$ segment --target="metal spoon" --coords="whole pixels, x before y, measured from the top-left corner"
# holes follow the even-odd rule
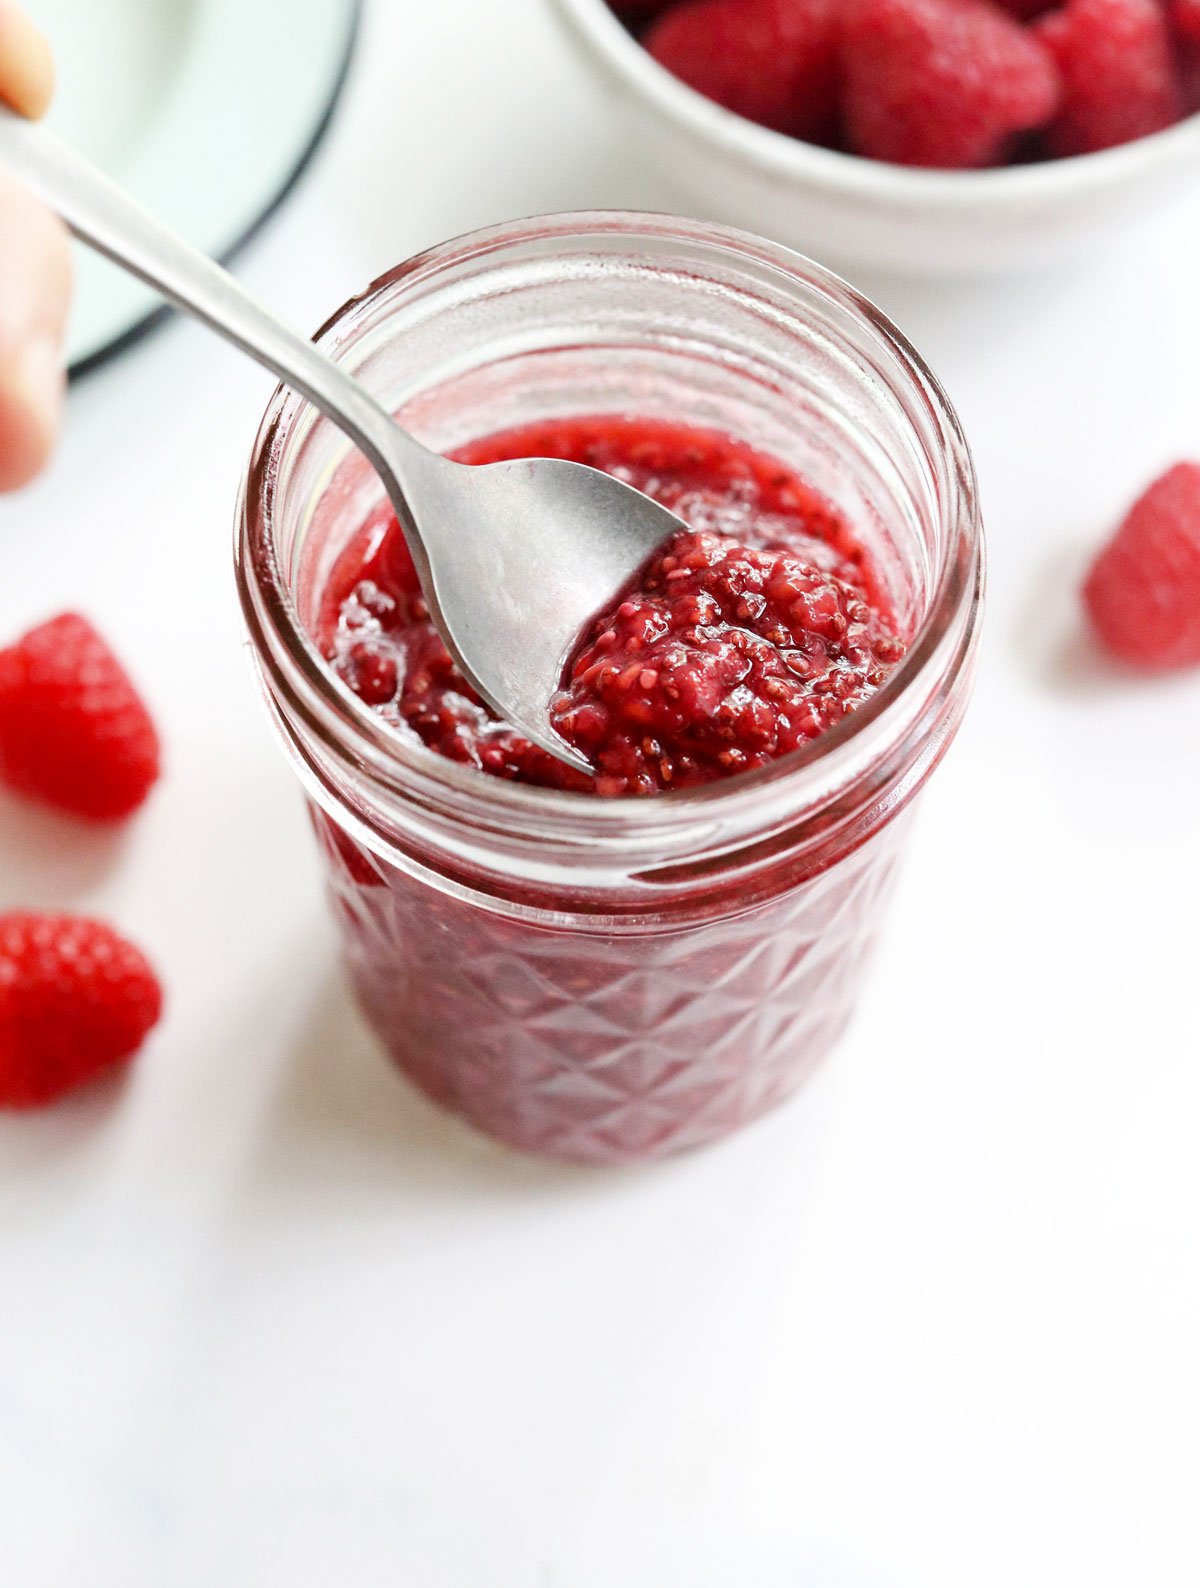
[[[482,699],[527,738],[582,772],[592,767],[552,729],[547,711],[568,654],[585,623],[668,536],[683,526],[678,518],[642,493],[590,467],[554,459],[517,460],[473,468],[451,462],[414,441],[363,387],[251,297],[229,274],[146,213],[129,195],[46,131],[0,107],[0,161],[58,213],[76,235],[233,343],[314,404],[361,450],[379,474],[409,546],[431,614],[455,662]]]

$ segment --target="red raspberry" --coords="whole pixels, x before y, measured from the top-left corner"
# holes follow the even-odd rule
[[[1063,80],[1062,110],[1049,131],[1050,148],[1058,156],[1069,156],[1102,150],[1157,132],[1177,121],[1183,113],[1182,92],[1165,15],[1155,0],[1070,0],[1065,7],[1037,21],[1032,30],[1057,60]]]
[[[1131,664],[1154,670],[1200,664],[1200,463],[1179,463],[1149,487],[1131,509],[1117,533],[1092,566],[1083,589],[1083,599],[1098,635],[1112,652]]]
[[[142,954],[103,923],[74,917],[13,913],[0,915],[0,1108],[30,1108],[52,1102],[96,1076],[132,1058],[161,1014],[162,992],[154,973]]]
[[[1176,28],[1186,38],[1200,42],[1200,0],[1174,0],[1172,15]]]
[[[692,88],[730,110],[764,126],[811,141],[830,141],[836,132],[838,87],[836,6],[833,0],[690,0],[656,22],[644,39],[647,50],[668,70]]]
[[[844,32],[845,111],[851,148],[865,157],[907,165],[958,168],[982,167],[1003,160],[1015,135],[1047,123],[1055,111],[1059,89],[1054,63],[1045,50],[1009,15],[982,0],[859,0],[847,16]]]
[[[0,655],[0,778],[15,790],[94,820],[111,821],[128,816],[145,800],[159,773],[159,743],[155,727],[124,669],[89,623],[76,614],[64,614],[34,629]]]

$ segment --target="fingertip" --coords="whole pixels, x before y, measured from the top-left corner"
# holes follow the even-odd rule
[[[48,40],[21,10],[7,0],[0,0],[0,91],[0,96],[21,115],[34,119],[43,115],[52,100],[55,84],[54,57]]]

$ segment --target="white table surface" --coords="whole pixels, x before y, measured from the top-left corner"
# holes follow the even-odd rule
[[[342,990],[302,808],[246,677],[229,562],[236,482],[271,382],[196,328],[178,323],[73,394],[64,444],[46,480],[0,507],[0,634],[77,604],[119,643],[165,729],[169,772],[147,813],[117,839],[0,800],[0,903],[103,911],[153,951],[169,991],[169,1014],[128,1081],[37,1117],[0,1118],[0,1571],[14,1588],[307,1588],[336,1583],[435,1588],[1103,1588],[1175,1588],[1200,1578],[1199,1012],[1200,676],[1141,685],[1112,673],[1082,639],[1074,590],[1088,550],[1152,473],[1200,448],[1200,200],[1083,268],[1038,281],[949,289],[866,282],[930,358],[960,407],[981,471],[993,568],[978,698],[958,744],[928,790],[887,936],[858,1017],[835,1057],[801,1097],[727,1145],[641,1172],[573,1173],[494,1149],[419,1100],[379,1057]],[[592,204],[671,205],[631,169],[538,0],[374,5],[346,103],[317,165],[242,266],[244,277],[298,322],[311,326],[374,274],[428,242],[512,214]]]

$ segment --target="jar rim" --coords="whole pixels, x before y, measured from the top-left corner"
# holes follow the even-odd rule
[[[460,235],[410,257],[377,278],[331,314],[312,339],[328,353],[385,294],[529,240],[586,241],[588,237],[673,240],[752,258],[866,322],[898,361],[933,424],[945,460],[948,500],[940,510],[953,527],[926,610],[898,665],[874,695],[819,737],[762,767],[697,787],[645,796],[603,798],[496,778],[405,741],[335,676],[302,623],[273,541],[274,468],[286,428],[312,409],[308,401],[281,385],[273,392],[259,426],[240,492],[235,558],[239,592],[247,628],[272,685],[302,722],[333,750],[345,753],[348,729],[355,764],[386,794],[440,805],[447,813],[477,819],[485,803],[488,826],[500,831],[533,827],[597,841],[637,838],[641,842],[709,819],[725,821],[785,790],[792,808],[821,807],[822,797],[845,789],[848,770],[865,741],[882,731],[930,674],[951,670],[972,641],[972,616],[982,596],[983,550],[975,468],[958,417],[940,383],[907,338],[876,305],[832,272],[791,249],[729,227],[648,212],[603,210],[566,212],[507,222]],[[959,638],[947,658],[947,636]]]

